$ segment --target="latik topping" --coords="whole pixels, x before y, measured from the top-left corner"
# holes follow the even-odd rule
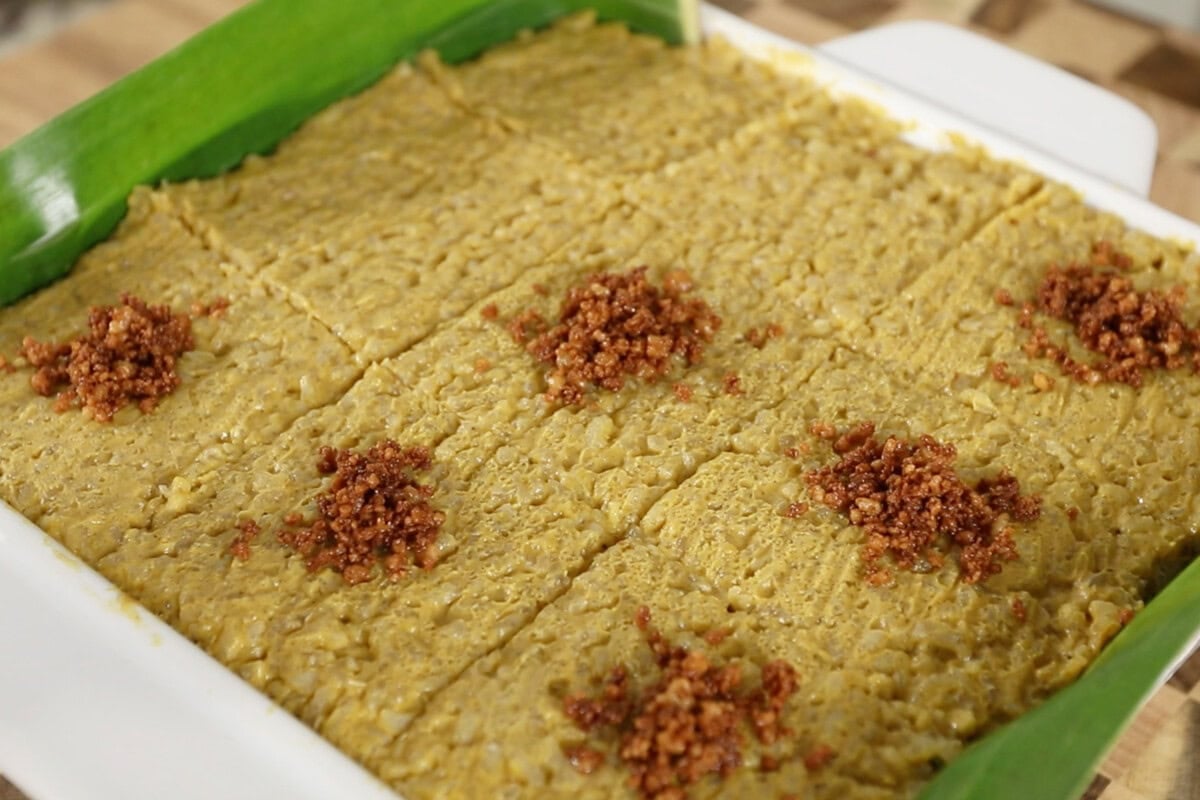
[[[762,668],[761,687],[743,692],[741,667],[715,664],[706,654],[670,644],[650,623],[649,610],[642,606],[635,618],[656,658],[660,673],[659,680],[639,695],[631,689],[628,668],[619,665],[611,670],[598,697],[575,693],[564,699],[564,712],[585,732],[608,727],[620,733],[618,756],[630,773],[629,783],[643,797],[658,800],[682,800],[686,795],[686,787],[711,774],[725,778],[742,764],[743,729],[749,727],[762,745],[771,745],[791,732],[781,722],[782,708],[797,689],[796,671],[784,661],[772,661]],[[568,748],[567,756],[582,773],[592,773],[603,761],[603,752],[585,745]],[[764,754],[762,761],[765,770],[779,766],[777,758]],[[711,638],[718,643],[728,632]]]
[[[437,563],[436,541],[445,515],[429,504],[434,488],[419,483],[413,473],[429,468],[431,455],[426,447],[403,447],[391,440],[384,440],[362,453],[322,446],[318,463],[318,471],[334,476],[329,488],[317,499],[318,519],[306,524],[298,517],[290,516],[289,525],[278,533],[278,540],[306,557],[308,569],[314,572],[328,566],[341,574],[346,583],[355,584],[371,580],[376,562],[381,562],[384,573],[393,580],[403,577],[411,563],[428,570]]]
[[[1089,264],[1050,265],[1038,289],[1036,300],[1023,304],[1019,323],[1031,332],[1024,348],[1029,357],[1044,357],[1056,362],[1063,374],[1083,383],[1117,382],[1140,388],[1148,371],[1159,369],[1177,369],[1188,365],[1200,372],[1200,328],[1188,327],[1181,314],[1187,293],[1182,285],[1165,292],[1157,290],[1137,291],[1125,271],[1131,267],[1129,256],[1116,252],[1108,242],[1096,244]],[[1100,356],[1090,364],[1072,358],[1065,347],[1052,341],[1047,329],[1034,323],[1035,312],[1070,323],[1080,344]],[[1051,386],[1043,375],[1042,385]]]
[[[618,392],[630,376],[652,382],[668,373],[677,359],[690,366],[697,363],[722,322],[703,299],[685,297],[692,288],[691,279],[682,271],[669,274],[660,288],[647,280],[647,267],[640,267],[624,274],[602,273],[591,276],[567,292],[556,324],[549,326],[536,311],[527,311],[514,318],[508,328],[537,360],[549,366],[547,399],[568,404],[581,404],[591,386]]]
[[[166,306],[151,306],[135,296],[123,294],[118,305],[90,308],[87,332],[67,342],[47,344],[26,336],[20,353],[36,370],[30,381],[34,390],[43,397],[57,393],[56,410],[63,411],[79,405],[97,421],[107,422],[126,405],[135,402],[144,413],[152,412],[161,398],[173,392],[181,383],[177,368],[178,357],[194,347],[190,316],[176,313]]]
[[[901,569],[927,573],[943,564],[942,550],[947,542],[958,546],[961,578],[968,583],[976,583],[1000,571],[1004,562],[1018,558],[1013,536],[1013,522],[1030,522],[1040,517],[1041,497],[1021,495],[1019,481],[1003,469],[995,478],[981,480],[971,487],[955,472],[956,449],[924,434],[912,442],[896,436],[877,438],[874,423],[866,422],[841,433],[828,424],[813,425],[812,433],[831,442],[838,462],[805,474],[812,499],[844,514],[867,534],[863,555],[868,580],[875,585],[890,582],[892,575],[880,562],[888,554]]]

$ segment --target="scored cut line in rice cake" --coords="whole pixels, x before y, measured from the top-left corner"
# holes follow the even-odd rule
[[[102,573],[354,757],[375,769],[395,757],[390,743],[432,693],[531,619],[540,606],[559,594],[600,548],[616,539],[590,504],[565,491],[554,475],[526,461],[473,464],[452,451],[445,439],[434,450],[432,467],[417,477],[436,488],[431,504],[447,514],[438,543],[440,562],[428,572],[415,567],[396,582],[380,579],[352,587],[331,571],[309,574],[300,555],[289,554],[273,537],[292,511],[313,518],[316,498],[330,480],[315,469],[319,446],[365,448],[387,436],[408,444],[434,443],[447,432],[396,393],[392,374],[376,366],[336,404],[311,412],[269,446],[244,459],[227,473],[211,505],[128,539],[98,564]],[[255,520],[263,529],[246,561],[235,561],[228,551],[237,519]]]
[[[746,316],[728,315],[698,363],[652,383],[631,380],[621,392],[596,391],[581,412],[551,414],[533,431],[531,457],[560,473],[565,483],[590,496],[614,526],[633,525],[653,500],[729,445],[730,436],[760,412],[781,401],[784,374],[801,381],[834,351],[830,341],[804,337],[799,320],[785,313],[786,296],[774,296],[775,287],[749,284],[746,273],[709,271],[705,264],[730,264],[698,245],[667,235],[652,238],[632,262],[653,264],[649,274],[656,280],[671,269],[686,269],[695,284],[694,294],[705,299],[719,315],[743,310],[760,330],[777,322],[784,332],[757,348],[747,340],[747,330],[735,324]]]
[[[219,473],[223,464],[273,437],[304,412],[335,399],[357,376],[348,351],[328,332],[274,294],[221,261],[180,225],[167,198],[141,189],[132,196],[130,214],[114,238],[92,250],[69,276],[5,312],[2,335],[7,350],[24,333],[47,339],[67,337],[86,329],[88,306],[116,302],[123,291],[187,314],[192,304],[227,298],[231,306],[218,318],[198,318],[192,323],[197,346],[179,359],[180,386],[147,415],[134,406],[126,407],[108,424],[97,423],[76,410],[56,413],[53,399],[38,397],[29,386],[30,370],[0,376],[10,445],[0,455],[0,496],[88,561],[108,552],[129,528],[144,528],[162,504],[161,490],[184,472]]]
[[[238,168],[214,178],[166,185],[162,189],[214,229],[238,260],[253,268],[270,262],[284,254],[335,240],[360,214],[377,220],[410,217],[437,199],[467,190],[490,160],[515,139],[496,125],[466,113],[451,102],[420,66],[401,64],[372,87],[317,114],[268,156],[249,156]]]
[[[605,174],[634,173],[655,169],[709,148],[745,124],[790,104],[803,104],[816,90],[811,80],[780,74],[717,39],[689,48],[671,48],[659,39],[631,33],[621,25],[595,25],[588,15],[580,15],[560,21],[546,34],[523,37],[487,51],[477,60],[440,76],[451,90],[473,112],[550,143]]]
[[[522,272],[547,263],[575,234],[600,226],[603,215],[618,204],[617,194],[553,152],[527,143],[511,143],[483,165],[471,185],[454,192],[423,192],[401,211],[375,207],[371,197],[362,196],[362,207],[349,214],[341,230],[323,242],[301,252],[285,254],[263,271],[265,279],[287,288],[309,310],[353,347],[361,360],[372,361],[395,355],[428,334],[436,325],[457,316],[483,297],[512,283]]]
[[[804,287],[798,306],[810,320],[807,330],[817,334],[836,332],[843,342],[854,343],[866,321],[921,274],[1002,212],[1036,191],[1041,179],[1010,164],[985,160],[979,152],[963,149],[931,153],[902,141],[899,130],[856,101],[831,102],[821,112],[838,116],[841,131],[824,129],[820,114],[802,115],[790,112],[744,129],[714,150],[632,182],[623,191],[629,199],[695,239],[732,243],[765,269],[788,275]]]
[[[536,462],[558,473],[562,481],[603,508],[612,525],[626,524],[647,492],[671,485],[718,445],[727,430],[769,398],[775,370],[801,372],[818,362],[829,348],[818,342],[774,341],[759,352],[732,325],[721,329],[696,366],[676,369],[653,384],[631,378],[620,393],[595,389],[580,408],[546,403],[544,370],[497,324],[472,312],[407,353],[383,364],[398,375],[401,384],[438,396],[436,413],[462,416],[453,437],[474,462],[511,457],[518,435],[528,431],[528,453]],[[487,299],[505,316],[531,307],[553,320],[563,293],[585,276],[599,270],[622,272],[645,263],[654,265],[649,272],[656,283],[669,271],[692,265],[681,257],[645,258],[662,252],[654,221],[636,211],[630,216],[614,213],[608,221],[626,232],[618,236],[583,236],[567,248],[543,270],[528,273],[512,287]],[[625,492],[598,486],[597,476],[609,471],[620,475],[646,457],[637,474],[648,481]],[[718,308],[730,287],[696,281],[693,293]],[[725,377],[735,373],[748,385],[745,394],[729,394]],[[678,399],[674,384],[684,383],[694,395],[688,403]],[[479,357],[488,365],[481,375],[470,366]],[[512,393],[501,403],[494,398],[498,390]],[[450,371],[456,376],[451,384],[439,377]],[[455,358],[447,364],[444,353],[455,352]]]
[[[1093,246],[1106,241],[1133,258],[1132,278],[1139,287],[1169,288],[1179,283],[1189,287],[1189,306],[1194,308],[1200,284],[1200,257],[1193,250],[1128,229],[1118,217],[1086,207],[1072,190],[1051,183],[1024,203],[1004,213],[972,240],[922,276],[872,323],[872,335],[863,341],[864,350],[896,360],[921,364],[931,383],[944,386],[956,378],[979,380],[989,373],[991,362],[1002,360],[1013,366],[1040,364],[1027,358],[1021,349],[1027,335],[1015,324],[1022,301],[1034,299],[1047,265],[1088,262]],[[1050,321],[1048,327],[1058,340],[1066,340],[1067,324]],[[998,288],[1010,292],[1016,305],[1007,308],[995,300]],[[1058,371],[1047,361],[1037,367],[1052,375]],[[1074,357],[1088,356],[1081,347],[1071,349]]]
[[[868,675],[851,673],[816,659],[807,646],[806,632],[788,629],[763,617],[727,609],[725,601],[676,561],[662,556],[655,547],[631,537],[606,550],[570,588],[504,647],[480,660],[436,698],[401,738],[396,758],[381,768],[382,777],[411,799],[519,796],[589,798],[636,797],[615,754],[615,736],[584,735],[563,712],[564,696],[578,692],[596,693],[599,680],[620,663],[629,666],[632,685],[640,688],[656,680],[658,672],[633,618],[643,604],[651,611],[651,621],[670,641],[742,664],[747,685],[755,685],[759,668],[768,661],[785,657],[799,670],[800,689],[785,706],[784,723],[794,731],[782,744],[785,755],[781,772],[765,774],[759,771],[757,747],[745,747],[746,764],[721,784],[709,778],[689,787],[688,796],[775,796],[783,787],[804,797],[894,797],[883,787],[859,785],[843,773],[843,766],[886,735],[883,720],[860,720],[853,710],[868,690]],[[582,744],[600,748],[606,760],[592,775],[579,774],[563,751]],[[809,773],[801,763],[805,753],[822,743],[844,748],[845,754],[821,771]],[[731,633],[717,647],[703,641],[703,635],[720,629]],[[853,732],[840,729],[837,718],[864,726]],[[953,747],[942,738],[939,752],[948,753]],[[867,743],[854,745],[851,733]]]
[[[1121,611],[1140,607],[1138,579],[1118,560],[1119,546],[1107,524],[1114,507],[1099,500],[1086,505],[1076,520],[1070,520],[1066,509],[1089,484],[1071,465],[1046,464],[1032,444],[979,414],[927,396],[912,395],[871,379],[861,364],[833,379],[820,372],[811,379],[813,394],[805,400],[787,403],[758,430],[737,435],[738,452],[720,455],[648,511],[641,532],[665,553],[678,558],[734,606],[787,624],[827,666],[871,675],[872,696],[866,700],[868,718],[887,718],[880,700],[907,698],[907,719],[892,728],[905,733],[853,760],[859,781],[901,786],[929,777],[929,758],[948,754],[926,750],[928,734],[951,742],[950,750],[1020,713],[1078,674],[1119,628]],[[896,571],[894,587],[869,587],[860,569],[861,534],[840,515],[814,505],[803,489],[802,472],[830,462],[826,444],[817,442],[793,464],[781,456],[779,439],[807,441],[804,430],[811,421],[835,419],[840,424],[876,414],[885,432],[912,436],[927,431],[960,447],[959,468],[967,481],[994,475],[1001,465],[1012,468],[1025,490],[1044,496],[1043,516],[1015,533],[1021,560],[1005,564],[1002,574],[974,587],[959,582],[953,562],[930,575]],[[814,509],[793,520],[782,512],[796,500],[812,503]],[[848,717],[858,714],[835,693],[833,703]],[[1027,612],[1025,621],[1014,615],[1012,601],[1020,598]]]
[[[1115,527],[1134,533],[1160,528],[1116,483],[1069,455],[1048,448],[1038,433],[951,393],[930,391],[916,383],[895,363],[843,351],[810,379],[807,394],[794,393],[771,417],[762,417],[760,426],[734,442],[739,452],[756,455],[772,445],[777,451],[805,440],[812,447],[796,461],[799,472],[832,460],[827,447],[815,446],[807,430],[814,421],[844,428],[867,419],[879,423],[883,432],[915,437],[925,432],[957,448],[957,468],[969,483],[995,475],[1003,467],[1020,480],[1023,493],[1040,495],[1043,501],[1040,519],[1018,528],[1017,546],[1022,558],[1005,566],[1001,573],[988,579],[983,586],[1010,591],[1034,591],[1045,586],[1074,589],[1078,577],[1088,571],[1097,574],[1091,580],[1092,589],[1115,587],[1123,593],[1140,593],[1141,566],[1124,552],[1125,538],[1112,535]],[[1109,619],[1095,619],[1099,639],[1111,633]],[[1165,549],[1172,536],[1164,535],[1160,543]]]
[[[540,428],[535,458],[551,463],[603,505],[613,524],[632,524],[664,490],[729,445],[729,437],[757,413],[777,405],[788,391],[803,391],[803,381],[834,349],[832,332],[853,340],[871,313],[930,261],[953,249],[980,226],[1037,184],[1017,171],[1002,165],[970,182],[979,198],[960,204],[960,193],[946,190],[952,177],[968,172],[977,154],[920,154],[901,144],[915,165],[902,180],[885,175],[874,160],[843,151],[854,178],[824,193],[825,201],[805,204],[806,184],[787,187],[776,206],[798,209],[789,235],[815,242],[807,259],[779,245],[777,240],[722,228],[696,232],[683,224],[687,211],[644,244],[634,260],[654,266],[651,275],[671,264],[691,275],[698,291],[729,323],[719,331],[702,364],[679,379],[697,393],[694,403],[680,403],[667,385],[649,386],[634,394],[596,399],[605,416],[582,426],[578,417],[556,416]],[[906,246],[856,260],[846,251],[854,242],[872,244],[899,226],[906,231]],[[783,334],[758,350],[745,342],[748,327],[764,328],[777,323]],[[853,184],[871,170],[886,187],[867,202]],[[740,395],[730,397],[722,381],[731,374],[740,378]],[[726,186],[714,180],[697,199],[721,195]],[[905,208],[897,223],[888,222],[887,204]],[[755,147],[749,145],[737,164],[754,159]],[[698,157],[684,166],[700,166],[708,157]],[[824,242],[826,227],[837,231]],[[840,156],[823,154],[833,164]]]
[[[349,393],[341,403],[355,403],[362,396],[395,398],[397,411],[389,412],[390,428],[398,435],[429,446],[444,441],[434,457],[453,455],[462,460],[468,473],[491,459],[497,450],[554,413],[576,413],[547,403],[542,396],[546,389],[544,370],[508,333],[506,319],[538,302],[549,315],[564,291],[590,272],[622,266],[654,228],[653,221],[626,206],[612,209],[596,230],[573,241],[545,265],[522,274],[512,286],[487,297],[397,357],[381,362],[367,371],[378,391]],[[217,473],[197,476],[187,472],[179,482],[182,492],[168,491],[166,509],[155,518],[160,522],[176,514],[211,508],[211,497],[230,476]],[[486,319],[482,309],[494,303],[500,316],[495,320]],[[227,527],[232,528],[237,508],[224,509]]]
[[[1027,357],[1022,348],[1029,334],[1017,325],[1021,302],[1033,298],[1048,264],[1087,263],[1094,245],[1105,240],[1133,258],[1132,281],[1141,289],[1182,285],[1189,288],[1185,316],[1195,325],[1200,304],[1200,257],[1193,251],[1129,230],[1118,218],[1085,207],[1072,191],[1053,185],[1024,205],[1006,214],[981,235],[919,279],[898,301],[874,320],[863,349],[893,362],[900,373],[909,374],[929,392],[948,392],[986,413],[1028,431],[1048,456],[1071,463],[1113,495],[1113,506],[1124,509],[1110,520],[1114,529],[1144,531],[1145,536],[1123,536],[1120,540],[1140,569],[1149,570],[1147,551],[1164,558],[1170,550],[1180,548],[1177,559],[1188,555],[1183,543],[1200,527],[1200,497],[1188,467],[1200,450],[1200,425],[1197,418],[1200,387],[1189,369],[1149,373],[1141,389],[1120,384],[1082,385],[1061,374],[1051,360]],[[1095,356],[1079,346],[1067,325],[1035,314],[1036,324],[1045,324],[1054,339],[1069,345],[1073,356],[1089,363]],[[1007,363],[1009,373],[1023,378],[1019,387],[1010,387],[991,376],[992,364]],[[1048,391],[1038,391],[1031,378],[1040,372],[1054,383]],[[998,288],[1010,292],[1016,304],[1008,308],[995,301]],[[1155,531],[1132,519],[1152,515],[1162,521]],[[921,364],[920,371],[902,365]]]

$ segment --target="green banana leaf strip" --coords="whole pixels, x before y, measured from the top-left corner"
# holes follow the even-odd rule
[[[590,6],[603,19],[617,19],[676,44],[695,35],[695,0],[427,0],[423,2],[392,0],[258,0],[0,152],[0,307],[65,274],[81,253],[110,233],[125,212],[125,198],[134,186],[159,180],[210,176],[236,165],[248,154],[266,152],[318,110],[373,83],[397,61],[411,57],[425,47],[435,47],[448,62],[459,62],[512,37],[522,28],[540,27],[567,13]]]
[[[1144,608],[1108,646],[1081,679],[1014,722],[986,736],[953,761],[921,795],[921,800],[1078,800],[1093,777],[1097,764],[1143,701],[1200,639],[1200,561],[1195,561]]]
[[[673,43],[692,40],[697,32],[694,0],[451,0],[416,2],[391,0],[259,0],[0,152],[0,305],[9,303],[63,275],[82,252],[109,234],[125,212],[125,198],[134,186],[159,180],[210,176],[232,167],[250,153],[265,153],[316,111],[373,83],[393,64],[431,46],[449,63],[465,60],[527,28],[540,27],[569,12],[591,6],[602,19],[619,19]],[[1200,565],[1197,561],[1178,577],[1121,633],[1082,679],[1027,715],[982,739],[951,763],[922,794],[923,800],[1075,800],[1089,781],[1096,764],[1143,699],[1195,641],[1200,628]]]

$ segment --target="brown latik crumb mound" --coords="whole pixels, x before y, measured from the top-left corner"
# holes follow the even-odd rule
[[[661,289],[648,282],[646,266],[621,274],[599,272],[568,291],[560,309],[558,323],[545,330],[541,317],[531,310],[519,316],[509,325],[514,335],[538,361],[550,365],[548,399],[569,404],[581,404],[590,385],[618,392],[629,376],[652,382],[668,372],[676,356],[689,365],[697,364],[720,324],[720,319],[702,299],[684,297],[692,283],[685,273],[669,273]],[[529,342],[530,329],[538,334]]]
[[[1118,619],[1122,626],[1125,626],[1132,622],[1136,615],[1136,613],[1133,609],[1123,608],[1118,613]]]
[[[688,403],[693,399],[693,391],[691,387],[683,383],[675,383],[672,388],[677,399],[681,402]]]
[[[181,383],[176,369],[178,357],[194,347],[190,318],[184,314],[175,314],[168,306],[150,306],[137,297],[122,293],[119,305],[90,308],[87,332],[67,342],[56,344],[39,342],[31,337],[24,338],[21,353],[36,371],[31,380],[32,387],[41,396],[50,396],[66,385],[58,394],[54,409],[62,411],[78,404],[98,421],[107,422],[126,405],[135,402],[144,413],[152,411],[162,397],[174,391]]]
[[[0,373],[8,374],[12,374],[16,372],[16,367],[4,356],[0,354]]]
[[[473,366],[476,373],[483,373],[489,370],[492,365],[488,359],[484,358],[477,358],[475,361]]]
[[[250,547],[261,531],[260,526],[252,520],[245,520],[236,526],[239,532],[233,540],[230,546],[230,553],[239,560],[244,561],[248,560],[251,554]]]
[[[499,315],[499,311],[498,306],[494,303],[489,303],[482,308],[480,313],[485,320],[492,321],[497,319]]]
[[[725,778],[742,764],[743,727],[750,727],[765,746],[790,733],[781,723],[781,710],[797,688],[796,671],[784,661],[772,661],[762,668],[762,686],[749,692],[742,691],[742,670],[736,665],[717,666],[703,653],[672,645],[650,623],[649,610],[642,606],[635,619],[656,658],[660,673],[659,680],[638,696],[630,691],[628,670],[621,666],[612,670],[598,698],[576,693],[564,699],[564,712],[586,733],[599,726],[614,728],[620,733],[618,756],[631,774],[629,784],[643,797],[658,800],[682,800],[688,786],[711,774]],[[764,756],[764,764],[779,764],[770,754]]]
[[[1036,302],[1023,305],[1019,325],[1032,332],[1023,349],[1032,358],[1045,357],[1055,362],[1064,375],[1082,383],[1117,382],[1140,388],[1149,370],[1180,368],[1190,364],[1194,371],[1200,371],[1200,328],[1188,327],[1181,314],[1187,291],[1180,285],[1167,292],[1152,290],[1139,292],[1124,272],[1132,265],[1128,256],[1115,251],[1110,243],[1102,242],[1094,247],[1090,264],[1050,265],[1038,289]],[[1088,365],[1072,358],[1065,347],[1052,342],[1046,328],[1033,324],[1034,311],[1070,323],[1081,344],[1101,357]]]
[[[1004,306],[1012,306],[1014,303],[1014,299],[1011,293],[1007,289],[999,288],[995,290],[994,298],[997,303]]]
[[[744,391],[741,385],[741,380],[739,376],[733,373],[723,376],[722,380],[725,393],[732,396],[738,396],[743,395]]]
[[[995,479],[983,479],[971,488],[955,472],[956,449],[925,434],[911,442],[892,435],[881,441],[875,434],[875,425],[868,421],[837,435],[832,448],[840,459],[834,464],[805,474],[813,500],[846,514],[852,523],[864,529],[867,539],[862,552],[869,582],[883,584],[892,577],[878,562],[889,553],[901,568],[918,572],[935,570],[942,562],[934,547],[945,540],[958,545],[961,579],[972,584],[1000,571],[1003,562],[1018,558],[1010,523],[1032,521],[1040,517],[1041,497],[1021,495],[1018,480],[1002,469]]]
[[[404,447],[389,439],[373,446],[364,454],[322,446],[317,468],[323,473],[335,475],[329,488],[317,499],[318,518],[309,525],[280,530],[278,540],[306,557],[308,569],[314,572],[327,566],[339,572],[348,584],[357,584],[371,579],[375,563],[381,560],[384,573],[394,580],[404,576],[411,561],[426,570],[433,567],[438,557],[434,546],[445,515],[429,504],[434,488],[418,483],[413,474],[430,466],[430,454],[426,447]]]
[[[549,289],[544,284],[536,283],[531,286],[532,291],[536,294],[543,296],[547,296],[549,293]]]

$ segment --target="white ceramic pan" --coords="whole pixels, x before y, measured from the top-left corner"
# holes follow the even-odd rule
[[[349,759],[156,618],[132,602],[25,519],[0,502],[0,770],[38,800],[211,800],[392,798],[396,796]],[[718,9],[705,6],[701,21],[706,33],[721,35],[753,54],[770,58],[783,53],[782,63],[813,74],[834,91],[869,98],[900,119],[917,123],[911,137],[932,148],[942,145],[948,132],[962,133],[1003,157],[1013,158],[1079,189],[1093,205],[1119,214],[1133,226],[1160,236],[1200,242],[1200,227],[1146,203],[1156,148],[1154,123],[1133,105],[1069,74],[963,31],[932,23],[902,23],[863,32],[811,50],[775,36]]]

